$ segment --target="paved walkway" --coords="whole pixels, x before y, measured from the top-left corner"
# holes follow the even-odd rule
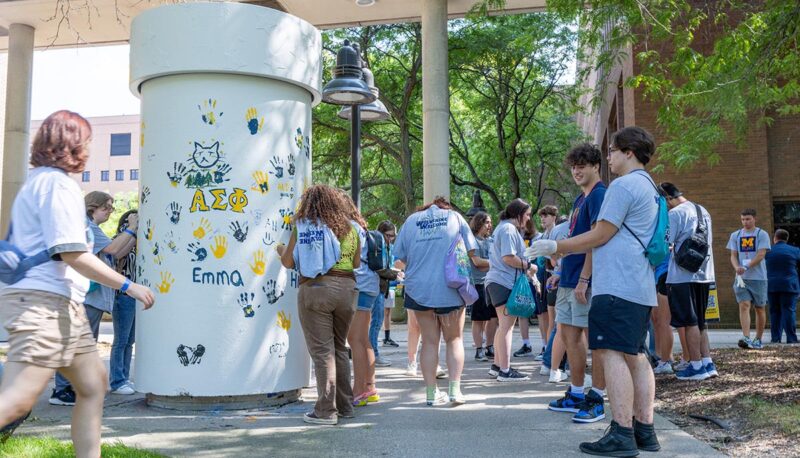
[[[107,395],[102,438],[156,451],[171,456],[364,456],[418,457],[437,456],[479,457],[497,453],[502,449],[516,456],[583,456],[577,449],[578,442],[599,439],[610,420],[588,425],[573,424],[569,414],[549,412],[546,408],[547,402],[561,395],[567,385],[546,383],[546,377],[533,375],[530,382],[502,384],[490,379],[486,373],[488,364],[472,360],[470,332],[466,332],[467,359],[462,385],[469,403],[458,407],[429,408],[424,405],[425,394],[421,378],[405,376],[406,333],[405,326],[394,325],[392,334],[402,347],[383,352],[393,363],[392,367],[378,368],[378,385],[382,398],[380,403],[357,409],[355,419],[345,420],[337,427],[311,427],[302,422],[302,414],[312,407],[316,393],[312,387],[303,391],[303,402],[268,411],[256,411],[188,413],[148,408],[142,396]],[[693,438],[662,417],[656,416],[656,428],[663,447],[661,456],[702,457],[721,455],[713,448]],[[18,430],[20,434],[45,434],[68,440],[70,408],[50,406],[47,402],[48,390],[34,409],[34,419],[27,422]],[[712,337],[716,347],[735,345],[736,332],[715,331]],[[540,364],[527,357],[512,362],[524,372],[537,375]],[[111,343],[110,327],[104,322],[100,341]],[[440,380],[440,386],[446,388],[447,380]],[[537,329],[531,329],[531,336],[538,335]]]

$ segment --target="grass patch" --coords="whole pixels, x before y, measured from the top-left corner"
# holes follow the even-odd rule
[[[779,404],[774,402],[752,397],[746,397],[742,402],[748,409],[748,415],[750,420],[755,426],[762,427],[774,426],[780,429],[784,434],[792,436],[800,436],[800,403]]]
[[[0,457],[29,458],[73,458],[75,454],[71,442],[60,441],[51,437],[17,436],[8,440],[5,444],[0,446]],[[163,455],[127,446],[120,442],[103,444],[101,453],[104,458],[167,458]]]

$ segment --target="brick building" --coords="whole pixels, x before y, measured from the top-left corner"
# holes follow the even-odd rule
[[[789,244],[800,245],[800,155],[797,148],[800,143],[800,116],[778,118],[769,126],[753,123],[742,145],[727,143],[716,146],[721,161],[712,167],[704,162],[699,162],[679,172],[667,165],[662,173],[653,175],[656,182],[667,181],[675,183],[688,199],[696,201],[707,208],[713,219],[713,246],[722,326],[738,326],[738,308],[732,290],[734,273],[730,263],[730,252],[726,248],[730,233],[741,228],[739,213],[746,208],[757,209],[757,225],[772,235],[776,228],[785,228],[791,233]],[[604,151],[603,178],[607,183],[610,177],[605,159],[611,134],[622,127],[636,125],[653,132],[657,142],[664,137],[656,125],[658,102],[643,99],[641,92],[623,86],[623,82],[630,76],[638,73],[638,63],[629,57],[635,53],[627,52],[628,58],[621,64],[607,70],[611,83],[604,92],[602,105],[590,113],[579,115],[578,124]],[[598,73],[594,71],[584,83],[588,88],[598,88]],[[698,43],[700,48],[712,46],[713,32],[697,35],[705,36],[707,41]],[[585,106],[590,106],[588,94],[583,101]],[[654,165],[659,163],[657,155]]]

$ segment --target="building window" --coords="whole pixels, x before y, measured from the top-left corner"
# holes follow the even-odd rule
[[[123,181],[124,179],[125,173],[124,175],[124,170],[116,170],[115,173],[115,181]]]
[[[137,181],[139,178],[139,170],[137,169],[130,169],[130,180],[133,181]]]
[[[82,182],[89,182],[90,180],[90,173],[89,171],[85,171],[83,172],[82,173]]]
[[[131,155],[131,133],[125,133],[123,134],[111,134],[110,156],[127,156]]]
[[[797,246],[800,239],[800,202],[777,202],[773,204],[774,226],[775,229],[786,229],[789,233],[789,243]]]
[[[108,170],[104,170],[102,171],[101,172],[101,181],[105,182],[109,181],[109,172]]]

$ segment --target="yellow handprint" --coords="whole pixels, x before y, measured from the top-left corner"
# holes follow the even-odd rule
[[[221,112],[217,115],[215,111],[217,101],[214,99],[208,99],[203,101],[202,107],[198,104],[198,109],[201,113],[201,118],[203,122],[210,125],[214,125],[217,121],[217,116],[221,116],[224,114]]]
[[[252,107],[247,109],[246,116],[247,126],[249,130],[251,135],[255,135],[262,130],[264,122],[264,118],[258,119],[258,114],[256,108]]]
[[[168,293],[172,285],[174,284],[175,280],[171,273],[162,271],[160,275],[161,275],[161,283],[156,287],[160,293]]]
[[[214,243],[210,247],[212,252],[217,259],[221,258],[225,255],[227,248],[227,237],[223,235],[219,235],[214,237]]]
[[[277,315],[278,316],[278,320],[277,322],[278,326],[288,332],[291,326],[291,314],[287,315],[283,311],[279,311]]]
[[[251,269],[256,275],[264,275],[265,271],[265,258],[263,250],[260,249],[254,253],[253,258],[253,264],[249,264]]]
[[[261,194],[265,194],[269,191],[268,177],[268,173],[261,171],[253,172],[252,176],[255,181],[255,184],[251,186],[251,190],[260,192]]]
[[[211,231],[211,226],[209,222],[205,217],[201,217],[199,224],[194,230],[193,233],[194,237],[199,240],[204,238],[206,234]]]

